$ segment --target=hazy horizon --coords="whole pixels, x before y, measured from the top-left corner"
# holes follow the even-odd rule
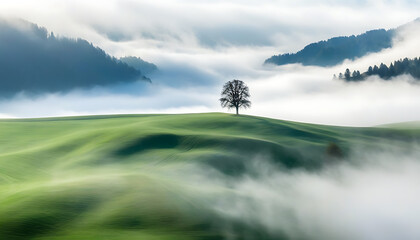
[[[413,26],[408,33],[401,31],[392,48],[332,67],[315,67],[296,64],[277,67],[263,65],[264,60],[276,54],[298,51],[308,44],[333,37],[355,35],[374,29],[392,29],[408,23],[419,17],[420,10],[416,1],[312,1],[193,1],[183,0],[175,2],[166,0],[150,2],[141,0],[99,1],[3,1],[0,10],[0,17],[24,19],[46,28],[57,36],[86,39],[115,57],[135,56],[158,65],[159,72],[149,75],[153,83],[147,86],[137,83],[105,86],[32,96],[24,93],[0,101],[0,116],[5,117],[32,117],[132,113],[177,113],[222,112],[218,99],[223,82],[239,78],[250,86],[252,108],[242,113],[295,121],[337,125],[360,126],[369,126],[388,123],[420,120],[420,88],[409,75],[387,82],[374,79],[358,84],[349,84],[332,80],[332,76],[348,68],[364,70],[370,65],[390,62],[405,57],[419,57],[420,51],[415,41],[420,34],[420,26]]]

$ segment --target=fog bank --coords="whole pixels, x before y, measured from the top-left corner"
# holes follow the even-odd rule
[[[358,149],[345,161],[328,165],[320,171],[290,170],[283,170],[271,164],[269,159],[262,157],[255,158],[252,164],[248,166],[248,173],[238,177],[231,177],[206,169],[197,169],[192,173],[184,175],[196,177],[188,182],[196,182],[208,189],[227,189],[223,192],[218,191],[217,198],[210,194],[211,201],[207,200],[211,208],[225,218],[241,222],[253,228],[260,228],[272,235],[289,239],[306,239],[321,240],[330,239],[391,240],[395,239],[404,240],[414,240],[419,239],[420,209],[418,202],[420,198],[420,162],[418,158],[420,151],[418,145],[405,150],[385,147],[374,150]],[[225,226],[228,236],[234,233],[229,226]]]

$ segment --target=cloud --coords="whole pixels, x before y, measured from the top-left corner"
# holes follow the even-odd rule
[[[415,35],[409,30],[404,40],[398,39],[393,48],[330,68],[318,68],[293,65],[274,68],[261,66],[266,58],[280,52],[293,52],[312,42],[340,35],[358,34],[371,29],[396,27],[418,17],[417,5],[411,1],[382,1],[378,0],[358,1],[269,1],[201,1],[181,0],[176,2],[167,0],[153,1],[134,0],[88,1],[54,1],[50,0],[34,1],[3,1],[0,14],[24,18],[52,30],[58,35],[85,38],[117,57],[133,55],[154,63],[159,67],[160,73],[150,76],[154,83],[143,92],[134,84],[113,86],[107,89],[47,95],[37,98],[17,97],[0,103],[0,113],[21,117],[51,116],[67,114],[120,113],[173,112],[187,112],[202,109],[206,111],[222,111],[218,102],[221,87],[224,82],[234,79],[244,80],[250,87],[253,107],[242,113],[299,121],[329,124],[366,126],[394,122],[420,119],[419,104],[419,89],[408,76],[404,76],[395,81],[383,82],[373,78],[366,82],[358,84],[347,84],[332,80],[332,75],[344,71],[347,67],[362,70],[372,64],[387,63],[401,57],[419,56]],[[59,103],[60,107],[43,107],[53,102]]]
[[[0,108],[2,113],[8,113],[1,117],[39,117],[62,116],[92,115],[115,114],[163,113],[196,112],[208,112],[215,108],[215,105],[208,107],[208,103],[217,103],[211,94],[205,93],[205,89],[187,87],[182,90],[168,87],[151,85],[146,86],[140,82],[135,83],[115,85],[111,88],[103,87],[97,87],[85,90],[80,89],[65,93],[51,93],[34,96],[29,96],[24,94],[20,94],[10,99],[4,100],[0,102]]]
[[[420,108],[419,101],[420,87],[417,81],[410,76],[401,76],[385,82],[377,77],[372,77],[365,82],[357,83],[347,83],[337,80],[332,80],[332,75],[342,72],[346,69],[366,71],[369,65],[378,65],[382,62],[388,64],[393,61],[406,57],[420,57],[420,49],[415,45],[420,34],[420,21],[400,29],[398,33],[399,37],[394,40],[393,47],[352,61],[346,61],[342,64],[331,68],[305,67],[298,65],[291,65],[279,67],[275,67],[270,76],[264,76],[254,81],[246,79],[249,83],[250,87],[253,92],[254,107],[250,112],[254,114],[299,121],[310,121],[319,123],[364,126],[368,126],[385,123],[407,121],[415,121],[420,119],[420,115],[416,109]]]
[[[58,33],[88,39],[109,51],[121,41],[137,41],[143,43],[143,48],[163,46],[167,51],[176,50],[187,51],[192,48],[227,46],[231,45],[272,46],[278,50],[294,51],[311,42],[339,35],[349,35],[380,27],[387,28],[395,27],[418,17],[418,12],[413,1],[380,1],[376,0],[360,1],[335,1],[325,0],[316,2],[307,0],[295,1],[273,1],[269,0],[257,1],[201,1],[181,0],[176,2],[168,0],[151,1],[141,0],[82,1],[60,1],[44,0],[35,2],[27,0],[15,1],[2,1],[2,9],[0,13],[7,15],[19,16],[40,24]],[[390,16],[385,18],[380,16]]]
[[[420,191],[417,186],[420,179],[419,147],[415,144],[400,148],[392,147],[392,143],[379,143],[376,148],[368,149],[354,147],[352,155],[345,161],[328,165],[320,170],[311,171],[299,169],[291,170],[283,170],[270,163],[270,159],[258,156],[248,167],[248,173],[238,177],[227,176],[207,169],[196,169],[183,177],[193,176],[194,181],[186,180],[190,182],[199,182],[201,186],[205,185],[207,189],[219,189],[217,197],[210,193],[203,192],[202,196],[213,210],[220,214],[225,218],[244,223],[250,227],[259,228],[273,236],[281,237],[285,239],[311,239],[315,240],[332,239],[390,240],[394,239],[413,240],[420,238],[420,231],[417,226],[420,222],[418,201],[420,197]],[[235,232],[226,225],[226,232],[232,234],[242,234]]]
[[[221,111],[218,101],[221,86],[225,81],[237,78],[243,80],[249,85],[253,104],[252,108],[242,113],[297,121],[327,124],[358,126],[369,126],[394,122],[419,120],[420,97],[420,88],[410,76],[403,76],[391,81],[383,81],[374,77],[363,83],[347,83],[332,79],[332,75],[341,72],[346,68],[364,70],[367,66],[397,59],[408,53],[415,55],[418,49],[414,43],[415,35],[402,41],[396,42],[393,48],[330,68],[306,67],[299,65],[290,65],[271,68],[261,64],[271,48],[263,47],[238,47],[221,50],[207,49],[198,51],[194,54],[184,53],[169,53],[159,66],[160,73],[150,76],[154,83],[142,91],[138,85],[124,84],[101,90],[97,88],[90,91],[51,95],[39,98],[28,98],[22,97],[0,102],[0,109],[2,113],[19,117],[24,117],[86,114],[172,112],[197,112],[199,108],[204,111]],[[53,104],[58,107],[44,107]]]

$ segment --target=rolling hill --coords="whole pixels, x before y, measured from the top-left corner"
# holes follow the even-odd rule
[[[227,239],[287,239],[278,235],[274,235],[260,226],[245,223],[233,218],[228,218],[213,208],[213,204],[235,191],[217,182],[217,175],[227,179],[234,179],[251,173],[248,165],[258,157],[263,156],[281,169],[303,169],[307,171],[315,171],[334,161],[344,161],[355,145],[373,147],[378,144],[395,146],[397,141],[403,143],[420,138],[420,128],[356,128],[325,126],[285,121],[249,116],[239,116],[217,113],[203,114],[165,115],[118,115],[33,119],[0,120],[0,239],[71,240],[116,239]],[[328,154],[328,147],[332,142],[344,152],[342,158]],[[214,176],[210,181],[199,181],[205,173]]]

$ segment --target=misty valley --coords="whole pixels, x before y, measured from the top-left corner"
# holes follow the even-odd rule
[[[21,1],[3,0],[0,4],[0,240],[420,240],[420,84],[420,31],[419,4],[417,0],[317,1],[261,0],[257,1],[121,0],[98,1],[68,0]]]

